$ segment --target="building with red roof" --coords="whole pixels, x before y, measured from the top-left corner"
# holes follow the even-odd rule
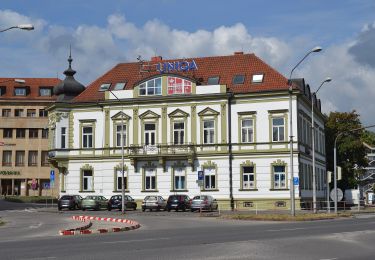
[[[1,113],[0,122],[0,158],[1,162],[0,171],[0,194],[5,195],[34,195],[32,196],[57,194],[58,188],[50,189],[50,166],[48,162],[48,114],[46,107],[50,106],[55,103],[56,97],[53,93],[53,87],[61,81],[57,78],[24,78],[20,79],[12,78],[0,78],[0,109]]]
[[[289,208],[291,180],[296,181],[296,199],[303,208],[312,197],[311,158],[311,101],[316,107],[316,145],[317,195],[320,200],[324,199],[325,179],[324,117],[320,112],[320,100],[310,93],[309,86],[301,79],[293,80],[292,102],[294,139],[294,176],[290,176],[289,109],[289,86],[286,78],[255,55],[237,52],[233,55],[164,60],[159,56],[146,61],[138,57],[137,61],[118,64],[76,94],[59,91],[58,100],[50,109],[50,117],[57,118],[50,127],[53,133],[51,161],[61,174],[60,193],[95,194],[110,196],[122,192],[122,174],[124,173],[124,191],[139,202],[147,195],[159,195],[166,197],[172,194],[184,194],[191,196],[208,193],[218,200],[222,208],[239,208],[248,207],[269,208],[280,207]],[[61,95],[70,96],[65,101]]]

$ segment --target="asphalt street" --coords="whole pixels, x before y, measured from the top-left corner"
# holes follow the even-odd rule
[[[141,229],[126,232],[96,235],[61,236],[57,234],[59,228],[69,223],[71,215],[82,215],[82,211],[65,211],[59,214],[56,210],[30,209],[25,210],[19,208],[10,210],[0,210],[0,216],[8,223],[0,229],[0,245],[1,259],[103,259],[107,258],[130,259],[373,259],[375,252],[374,242],[375,238],[375,215],[364,215],[351,219],[342,219],[306,222],[270,222],[225,220],[212,217],[199,217],[199,213],[184,212],[151,212],[129,211],[125,217],[138,221],[142,225]],[[90,212],[83,214],[116,217],[120,216],[119,212]]]

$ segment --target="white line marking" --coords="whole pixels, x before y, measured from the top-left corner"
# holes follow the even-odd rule
[[[124,243],[141,242],[149,241],[160,240],[168,240],[172,238],[168,238],[166,237],[164,238],[159,238],[147,239],[131,240],[126,240],[116,241],[108,242],[104,242],[102,243],[107,244]]]
[[[291,231],[298,230],[309,229],[307,228],[291,228],[289,229],[285,229],[271,230],[265,230],[268,232],[274,232],[287,231]]]
[[[34,228],[38,228],[43,225],[41,224],[43,223],[37,223],[39,224],[31,225],[28,227],[32,229]]]

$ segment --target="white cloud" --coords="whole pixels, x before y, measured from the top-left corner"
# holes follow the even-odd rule
[[[73,59],[73,68],[77,71],[76,78],[86,85],[94,80],[119,62],[135,61],[137,56],[141,55],[146,60],[155,55],[160,55],[166,58],[175,58],[220,55],[228,55],[236,51],[252,52],[279,71],[288,73],[294,62],[306,48],[308,43],[299,37],[287,42],[275,37],[259,37],[251,35],[242,23],[238,23],[231,26],[221,26],[211,31],[205,30],[199,30],[192,32],[174,29],[156,19],[148,21],[144,25],[139,27],[128,21],[123,15],[115,14],[108,17],[106,26],[101,27],[90,25],[79,25],[73,29],[54,24],[49,24],[42,19],[28,17],[10,10],[0,10],[0,24],[7,26],[23,23],[33,23],[37,29],[33,32],[10,32],[5,35],[7,42],[0,47],[0,53],[7,65],[2,71],[4,76],[31,77],[54,77],[58,71],[61,78],[63,72],[67,67],[67,58],[70,44],[72,45]],[[375,89],[372,84],[375,80],[375,69],[365,64],[358,59],[360,52],[356,52],[354,47],[359,42],[364,43],[367,35],[362,35],[359,39],[353,39],[349,42],[329,47],[321,53],[315,54],[303,63],[295,73],[293,77],[304,77],[313,90],[328,76],[332,77],[333,81],[322,88],[319,93],[324,111],[327,112],[332,110],[345,111],[357,110],[361,115],[364,123],[374,123],[373,111],[375,111]],[[374,33],[374,23],[363,27],[361,34]]]

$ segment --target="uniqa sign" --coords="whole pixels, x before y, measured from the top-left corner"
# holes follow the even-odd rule
[[[169,62],[159,63],[155,66],[157,66],[157,71],[159,71],[161,73],[180,72],[184,72],[193,70],[197,70],[198,68],[196,64],[195,60],[191,60],[193,61],[181,61]]]

